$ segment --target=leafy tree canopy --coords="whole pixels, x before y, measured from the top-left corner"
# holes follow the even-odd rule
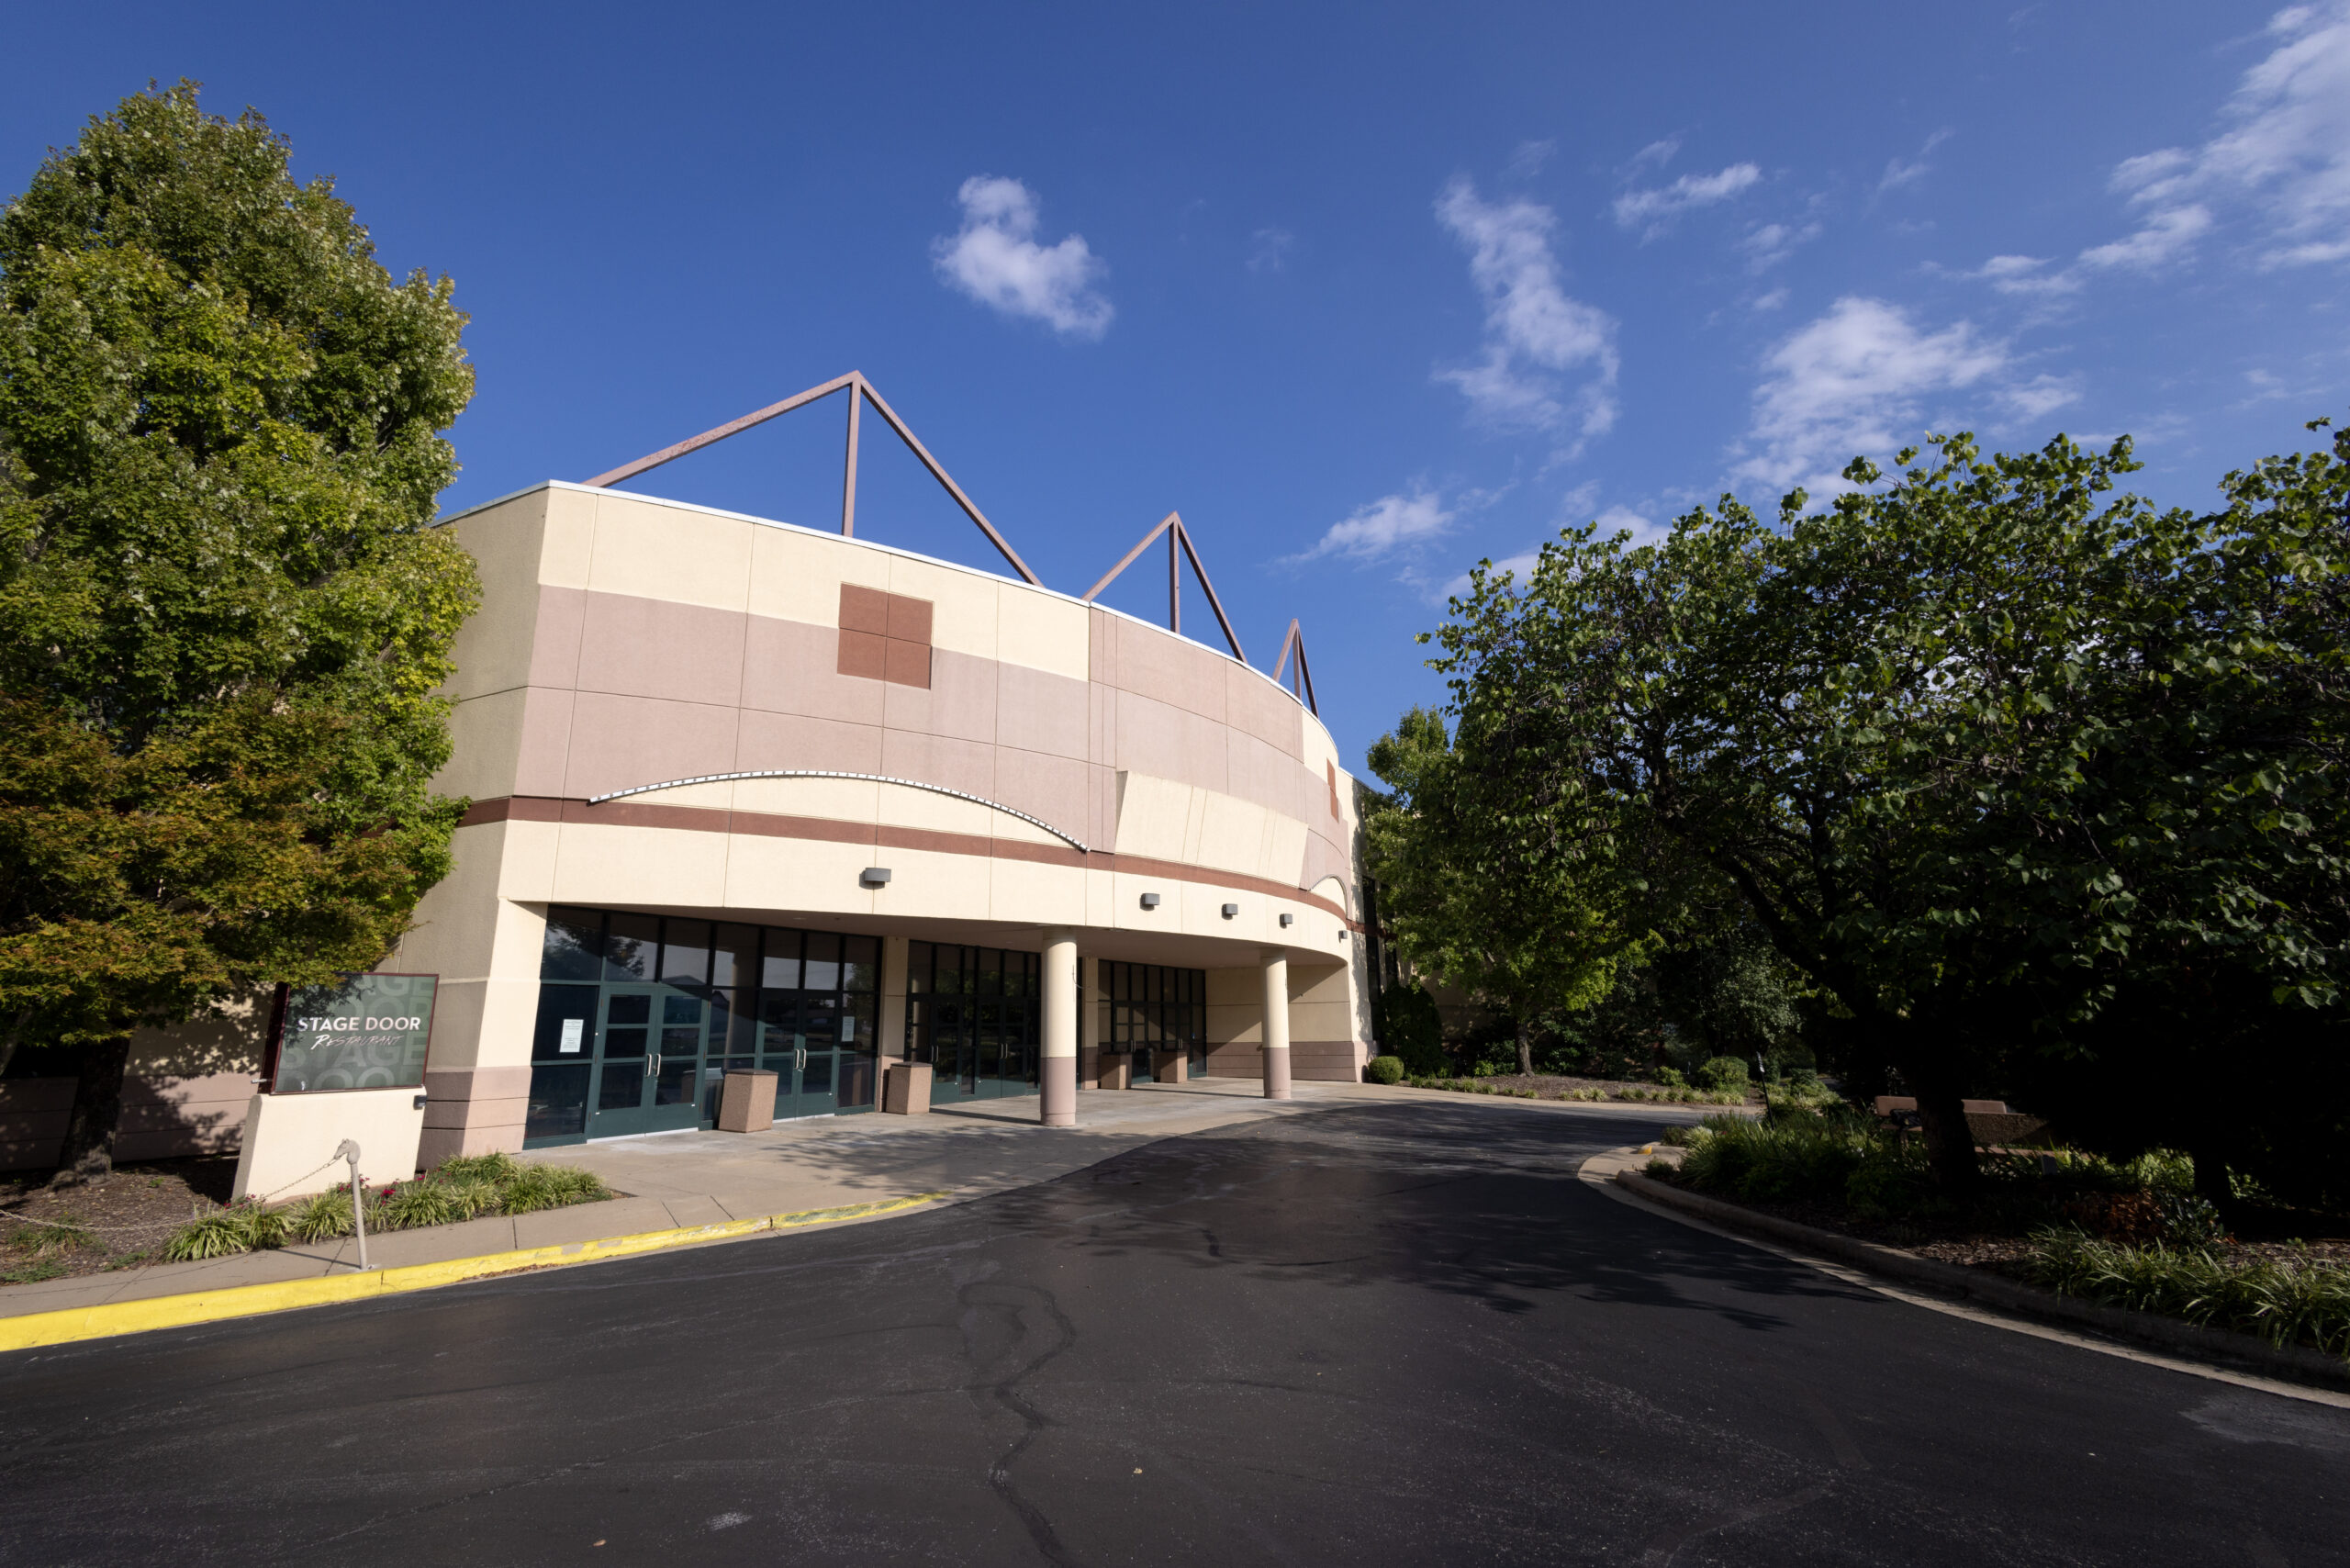
[[[448,755],[443,683],[453,633],[477,600],[470,560],[430,522],[456,463],[443,437],[473,388],[448,279],[394,281],[330,181],[295,182],[285,143],[251,109],[234,120],[206,115],[187,84],[130,97],[48,161],[0,218],[0,1065],[21,1040],[73,1047],[84,1058],[73,1152],[84,1169],[101,1168],[129,1029],[173,1020],[267,980],[307,982],[375,963],[403,931],[417,898],[444,873],[458,803],[431,798],[426,782]]]
[[[2267,1005],[2338,1009],[2344,927],[2343,619],[2350,450],[2266,461],[2224,481],[2225,509],[2207,516],[2160,510],[2114,487],[2135,465],[2127,441],[2093,454],[2061,438],[2034,454],[1986,456],[1962,435],[1900,454],[1896,476],[1856,459],[1844,494],[1818,511],[1799,490],[1767,521],[1732,498],[1687,515],[1654,547],[1574,531],[1545,550],[1526,588],[1481,571],[1438,638],[1464,714],[1499,668],[1507,691],[1541,689],[1550,754],[1570,767],[1557,789],[1624,844],[1656,844],[1734,887],[1774,947],[1876,1037],[1919,1096],[1938,1171],[1955,1189],[1973,1180],[1973,1149],[1957,1101],[2020,1052],[2081,1052],[2086,1024],[2126,991],[2177,986],[2188,973],[2250,975]],[[1537,682],[1515,673],[1524,649],[1541,667]]]

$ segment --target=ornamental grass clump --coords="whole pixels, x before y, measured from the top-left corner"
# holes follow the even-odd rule
[[[1853,1179],[1874,1157],[1883,1157],[1892,1141],[1852,1118],[1801,1114],[1756,1121],[1743,1116],[1709,1115],[1691,1140],[1681,1175],[1692,1187],[1738,1198],[1844,1203]]]
[[[610,1195],[603,1182],[592,1172],[570,1167],[538,1165],[524,1169],[505,1189],[504,1212],[518,1215],[603,1198]]]
[[[2031,1277],[2051,1289],[2107,1305],[2176,1316],[2188,1322],[2255,1335],[2276,1345],[2306,1344],[2328,1354],[2350,1359],[2350,1269],[2311,1259],[2282,1261],[2260,1256],[2232,1263],[2201,1248],[2132,1247],[2102,1242],[2076,1229],[2052,1228],[2035,1234]]]
[[[173,1235],[161,1249],[166,1261],[201,1260],[282,1246],[287,1238],[286,1219],[282,1212],[252,1203],[242,1203],[199,1216]]]
[[[310,1195],[291,1204],[284,1211],[287,1233],[296,1242],[311,1243],[350,1236],[352,1230],[352,1211],[348,1185]]]
[[[458,1216],[445,1184],[430,1177],[393,1185],[372,1209],[370,1221],[386,1230],[423,1227],[446,1223]]]

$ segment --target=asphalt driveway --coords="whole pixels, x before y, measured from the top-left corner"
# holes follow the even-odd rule
[[[0,1356],[0,1563],[2317,1563],[2350,1562],[2350,1411],[2248,1391],[1918,1309],[1617,1203],[1576,1179],[1582,1158],[1643,1130],[1620,1114],[1438,1102],[1349,1106],[1169,1139],[1037,1187],[906,1217],[303,1313]]]

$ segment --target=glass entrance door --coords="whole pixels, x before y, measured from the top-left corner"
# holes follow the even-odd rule
[[[609,985],[603,988],[595,1079],[589,1089],[588,1137],[601,1137],[693,1127],[701,1120],[698,1089],[700,1082],[705,1002],[702,998],[660,985]]]

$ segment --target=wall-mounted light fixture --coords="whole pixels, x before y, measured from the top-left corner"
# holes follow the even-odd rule
[[[869,889],[876,889],[888,885],[892,878],[890,868],[871,867],[864,869],[860,875],[860,885]]]
[[[1156,892],[1144,892],[1140,897],[1141,907],[1147,910],[1158,908],[1161,902],[1161,895]]]
[[[1227,920],[1236,918],[1240,907],[1236,903],[1224,903],[1221,908],[1222,917]]]
[[[1292,924],[1294,916],[1291,913],[1283,913],[1279,917],[1280,925],[1283,928],[1288,928]]]

